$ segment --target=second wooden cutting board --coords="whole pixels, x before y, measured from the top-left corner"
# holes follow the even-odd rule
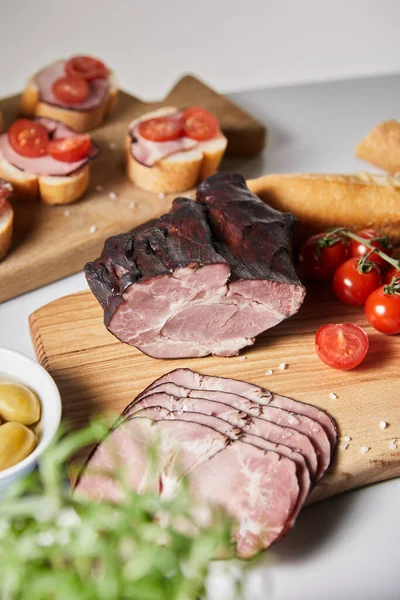
[[[102,309],[89,291],[59,299],[37,310],[30,318],[31,333],[39,362],[50,372],[60,389],[63,402],[63,417],[75,427],[82,427],[92,416],[110,412],[117,415],[140,392],[162,374],[179,367],[187,367],[207,374],[246,380],[271,390],[325,408],[337,421],[340,437],[336,456],[331,468],[315,489],[310,501],[313,501],[374,482],[400,476],[400,443],[391,444],[392,440],[400,437],[400,406],[399,401],[400,375],[400,337],[379,334],[366,324],[362,310],[340,304],[328,289],[317,286],[309,290],[305,303],[297,315],[260,336],[253,347],[232,358],[210,357],[198,359],[164,360],[152,359],[134,348],[120,342],[104,328]],[[346,372],[336,371],[322,364],[315,355],[314,342],[316,329],[327,322],[352,322],[364,326],[370,337],[370,351],[364,363],[357,370]],[[389,425],[382,431],[379,421],[385,421]],[[280,363],[287,363],[288,369],[279,369]],[[366,454],[361,453],[361,447],[370,448]],[[266,373],[268,369],[274,370],[270,377]],[[329,395],[334,392],[336,400]]]

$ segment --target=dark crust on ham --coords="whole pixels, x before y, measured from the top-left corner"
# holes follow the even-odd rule
[[[160,332],[159,337],[149,341],[128,341],[133,331],[121,331],[118,318],[119,308],[129,301],[123,298],[124,292],[139,282],[150,282],[163,275],[169,277],[177,270],[187,266],[195,272],[200,267],[219,264],[227,268],[226,292],[221,300],[216,300],[216,306],[238,311],[227,339],[222,331],[218,340],[202,340],[201,354],[191,353],[190,335],[185,338],[190,350],[178,356],[201,356],[212,353],[228,356],[235,354],[244,346],[254,343],[254,336],[296,312],[303,301],[305,291],[298,278],[291,261],[291,239],[295,220],[293,216],[273,210],[248,190],[244,178],[239,174],[220,173],[207,179],[197,189],[197,202],[184,198],[176,198],[170,212],[157,221],[153,220],[132,231],[108,239],[99,258],[84,267],[89,286],[104,310],[104,323],[117,338],[133,344],[149,355],[161,358],[172,358],[176,356],[176,346],[171,342],[171,351],[167,348],[169,333]],[[253,335],[235,329],[240,311],[245,310],[251,322],[251,302],[254,307]],[[180,309],[172,309],[166,324],[179,322]],[[167,349],[165,353],[162,348],[163,343]]]

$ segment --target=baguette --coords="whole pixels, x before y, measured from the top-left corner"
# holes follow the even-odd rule
[[[356,147],[356,156],[361,159],[392,173],[400,172],[400,122],[395,120],[389,120],[379,124],[373,129],[367,135]]]
[[[194,149],[179,152],[162,159],[150,167],[141,164],[133,156],[131,150],[131,138],[128,131],[125,142],[125,151],[127,175],[131,182],[146,190],[157,193],[175,193],[184,191],[195,187],[198,182],[215,173],[220,164],[227,145],[227,140],[222,133],[211,140],[199,143]],[[174,113],[178,109],[171,107],[164,108],[151,112],[132,122],[129,129],[141,121]]]
[[[22,116],[29,118],[40,117],[45,117],[62,122],[78,132],[84,132],[92,130],[102,124],[109,115],[113,109],[117,100],[118,88],[114,73],[110,70],[110,87],[108,95],[101,104],[90,110],[84,111],[55,106],[47,103],[40,100],[39,92],[39,88],[35,80],[35,74],[29,79],[22,93],[20,112]]]
[[[7,201],[0,214],[0,261],[4,258],[8,252],[12,242],[13,226],[14,215],[13,210],[10,204]]]
[[[66,176],[58,176],[38,175],[24,172],[17,168],[7,161],[0,155],[0,177],[10,182],[13,186],[15,198],[25,201],[36,201],[41,199],[44,203],[52,205],[61,204],[69,204],[79,199],[84,193],[89,186],[91,166],[89,162],[73,174]]]
[[[383,175],[360,174],[356,175],[322,174],[275,174],[248,181],[249,188],[264,201],[276,209],[294,214],[298,218],[297,237],[301,240],[311,234],[325,231],[330,228],[341,226],[354,230],[366,228],[375,228],[387,236],[396,244],[400,244],[400,178]]]

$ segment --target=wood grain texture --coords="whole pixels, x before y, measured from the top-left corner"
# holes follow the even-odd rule
[[[148,219],[168,211],[175,194],[163,198],[135,187],[126,177],[123,161],[124,153],[124,141],[128,125],[137,116],[167,104],[180,108],[190,105],[201,105],[215,113],[228,140],[228,155],[245,157],[257,155],[264,147],[266,131],[264,126],[253,117],[194,77],[185,75],[175,86],[163,101],[146,103],[123,92],[119,93],[115,111],[105,124],[90,134],[102,150],[100,157],[93,163],[90,187],[82,200],[69,206],[48,206],[37,203],[14,202],[15,216],[15,229],[13,243],[10,253],[0,264],[0,302],[80,271],[84,263],[100,253],[105,237],[128,230]],[[4,114],[6,127],[17,117],[21,97],[17,95],[1,101],[0,106]],[[107,196],[111,192],[117,193],[117,199],[113,201]],[[97,191],[97,186],[101,186],[103,191]],[[110,143],[116,146],[111,150]],[[93,226],[97,229],[90,233]]]
[[[141,391],[159,376],[178,367],[188,367],[206,374],[238,378],[263,386],[274,391],[324,408],[336,419],[340,434],[339,444],[343,444],[345,435],[352,438],[346,451],[339,447],[330,470],[313,492],[310,501],[316,501],[347,490],[400,475],[400,441],[396,450],[390,450],[390,441],[400,436],[400,336],[385,336],[373,331],[366,323],[361,310],[339,304],[333,297],[329,289],[317,286],[309,290],[305,303],[298,314],[259,337],[255,345],[240,356],[231,358],[209,357],[197,359],[163,360],[152,359],[134,348],[120,342],[105,329],[102,322],[102,310],[90,292],[84,292],[59,299],[37,310],[30,318],[31,333],[39,362],[51,373],[60,389],[63,401],[63,417],[75,427],[82,427],[91,417],[105,412],[118,413]],[[363,365],[353,371],[341,372],[330,369],[319,361],[314,352],[314,339],[317,328],[328,322],[353,322],[364,326],[370,337],[370,351]],[[389,424],[385,431],[379,428],[381,419]],[[361,446],[371,447],[367,455],[360,452]],[[287,362],[287,370],[278,369],[281,362]],[[273,369],[273,376],[266,376],[267,369]],[[330,397],[331,391],[339,397],[333,401]]]

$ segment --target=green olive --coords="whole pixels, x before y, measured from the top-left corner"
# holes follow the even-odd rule
[[[33,392],[23,385],[16,383],[10,383],[2,382],[0,385],[0,416],[6,421],[15,421],[26,425],[30,425],[37,422],[40,418],[41,408],[39,399]]]
[[[35,448],[37,444],[37,439],[33,432],[25,426],[16,422],[8,422],[0,426],[0,471],[4,470],[18,463],[28,456]]]

